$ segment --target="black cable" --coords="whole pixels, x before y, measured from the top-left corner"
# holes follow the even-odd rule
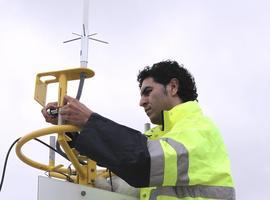
[[[36,138],[33,139],[35,140],[46,146],[57,153],[62,156],[56,149],[44,142],[43,141]],[[65,158],[64,155],[63,157]]]
[[[57,147],[59,148],[55,149],[49,145],[42,141],[36,138],[34,138],[35,140],[41,143],[54,151],[60,155],[67,160],[70,161],[64,152],[61,150],[60,145],[57,141],[56,146]],[[83,161],[79,160],[80,164],[85,165],[87,164]]]
[[[3,169],[1,181],[0,188],[0,192],[1,192],[4,180],[6,168],[8,159],[10,152],[14,145],[18,142],[20,138],[19,138],[15,140],[10,147],[6,155],[5,161]]]
[[[64,152],[61,148],[59,143],[57,140],[56,145],[56,149],[60,155],[67,159],[69,161],[70,161],[66,154]],[[87,163],[83,161],[78,159],[80,164],[84,165],[88,164]]]
[[[15,140],[10,147],[6,155],[6,156],[3,169],[1,181],[0,188],[0,192],[1,192],[4,181],[6,169],[9,156],[10,152],[13,147],[20,139],[21,138],[19,138]],[[57,150],[52,147],[44,142],[36,138],[33,139],[41,143],[51,149],[65,158],[64,156],[60,154]]]
[[[84,81],[86,77],[86,74],[83,72],[81,72],[80,75],[80,80],[78,89],[76,97],[77,100],[81,100],[80,99],[82,92],[84,84]]]
[[[56,148],[60,155],[67,159],[68,160],[69,160],[67,156],[62,150],[60,147],[60,145],[57,140],[56,144]]]
[[[74,183],[73,179],[69,176],[64,173],[60,172],[54,172],[60,174],[64,176],[65,176],[67,181],[70,182]],[[45,173],[44,174],[48,177],[50,177],[49,173],[48,175],[49,171],[45,171]]]

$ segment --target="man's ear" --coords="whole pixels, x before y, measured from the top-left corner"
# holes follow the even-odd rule
[[[178,95],[177,93],[178,93],[179,86],[179,82],[178,79],[174,78],[172,78],[169,83],[168,86],[169,84],[169,91],[172,96],[176,96],[175,95],[179,96]]]

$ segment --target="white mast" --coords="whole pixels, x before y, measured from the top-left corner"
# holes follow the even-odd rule
[[[80,60],[80,63],[81,67],[85,67],[86,69],[88,62],[88,47],[89,43],[88,39],[95,40],[93,41],[101,42],[107,44],[108,44],[108,42],[93,38],[91,36],[97,35],[97,33],[94,33],[89,35],[88,25],[89,15],[89,1],[91,0],[83,0],[83,18],[82,31],[81,35],[77,33],[71,33],[79,37],[69,40],[62,42],[65,43],[71,42],[77,40],[81,40]]]
[[[83,0],[83,23],[82,27],[81,42],[80,59],[81,68],[82,67],[87,67],[88,61],[88,47],[89,43],[88,38],[88,28],[89,10],[89,0]]]

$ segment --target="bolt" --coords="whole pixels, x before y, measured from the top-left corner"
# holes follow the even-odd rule
[[[86,194],[86,192],[85,191],[81,191],[81,196],[85,196]]]

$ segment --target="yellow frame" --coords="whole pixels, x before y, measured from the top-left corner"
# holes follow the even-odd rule
[[[46,104],[47,85],[53,83],[65,84],[66,82],[67,81],[72,80],[76,80],[80,79],[80,74],[83,72],[85,74],[86,78],[89,78],[94,76],[94,71],[93,71],[88,68],[75,68],[71,69],[68,69],[64,70],[54,71],[39,73],[36,76],[35,90],[34,99],[43,106],[47,105]],[[52,79],[45,80],[41,80],[46,77],[50,78]],[[63,76],[65,77],[66,81],[60,79],[64,77]]]
[[[87,158],[87,165],[81,165],[78,158],[79,156],[75,149],[71,149],[67,142],[70,138],[65,135],[65,132],[79,132],[81,128],[71,125],[57,125],[51,127],[40,129],[28,134],[23,137],[17,142],[16,149],[16,154],[22,161],[31,166],[41,170],[48,171],[51,176],[62,179],[66,179],[66,176],[62,174],[68,175],[73,181],[80,184],[89,185],[93,186],[97,175],[96,162]],[[72,163],[75,169],[71,174],[70,169],[62,167],[64,165],[57,165],[55,166],[54,162],[50,161],[48,166],[30,159],[22,153],[21,149],[24,144],[33,139],[39,137],[51,134],[56,133],[58,134],[58,141],[61,146],[69,159]],[[64,97],[67,92],[67,82],[71,80],[76,80],[80,79],[80,74],[84,73],[85,77],[88,78],[94,76],[94,72],[87,68],[76,68],[70,69],[57,71],[47,72],[37,74],[36,78],[35,91],[34,99],[43,106],[47,105],[46,104],[47,85],[51,83],[55,83],[59,82],[58,97],[58,105],[59,107],[63,106],[64,102]],[[99,174],[102,176],[107,176],[107,173],[101,173]],[[45,80],[41,79],[45,77],[48,77],[52,79]],[[70,175],[75,173],[76,171],[76,175]]]

